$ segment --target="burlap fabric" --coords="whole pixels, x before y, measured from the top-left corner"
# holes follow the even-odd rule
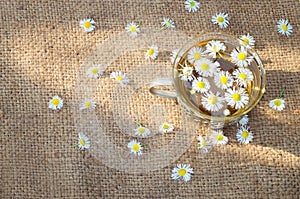
[[[0,0],[0,121],[1,125],[0,132],[0,169],[1,175],[0,198],[300,198],[300,149],[299,145],[300,97],[299,86],[300,64],[299,51],[300,38],[299,33],[300,3],[295,0],[269,1],[201,1],[201,9],[195,13],[189,13],[184,8],[184,1],[75,1],[8,1]],[[116,163],[97,156],[90,151],[81,151],[71,145],[77,142],[78,133],[75,107],[78,84],[86,58],[99,50],[104,50],[101,45],[122,33],[126,24],[132,21],[141,22],[144,29],[158,29],[163,17],[170,17],[176,22],[177,30],[192,39],[205,32],[220,31],[217,27],[210,22],[211,16],[218,12],[227,12],[230,16],[230,26],[222,31],[237,36],[248,32],[255,37],[257,51],[263,60],[267,75],[267,91],[262,100],[250,114],[250,125],[255,137],[251,144],[243,146],[236,141],[234,127],[229,127],[224,130],[230,141],[228,145],[214,148],[209,154],[203,156],[197,148],[195,139],[190,139],[183,154],[173,154],[172,158],[153,169],[149,167],[147,171],[131,172],[129,166],[121,168],[110,166]],[[144,74],[161,75],[154,67],[139,68],[144,59],[142,51],[134,50],[116,58],[108,67],[95,92],[95,98],[99,105],[95,113],[103,131],[110,141],[122,149],[130,138],[121,131],[127,124],[120,122],[124,120],[122,108],[127,107],[129,114],[145,124],[150,126],[159,122],[151,120],[155,116],[166,117],[177,126],[187,126],[192,125],[183,119],[182,114],[175,101],[149,95],[144,84],[140,85],[130,97],[123,100],[115,95],[123,93],[109,80],[108,73],[119,69],[132,75]],[[195,170],[190,183],[171,180],[171,170],[178,163],[190,164]],[[286,88],[285,95],[287,106],[283,112],[276,112],[267,107],[269,100],[276,98],[282,88]],[[289,38],[276,34],[276,21],[283,18],[288,19],[295,31]],[[86,34],[79,26],[80,19],[91,17],[97,22],[96,32]],[[63,98],[65,107],[60,111],[51,111],[47,106],[48,99],[57,94]],[[148,152],[172,141],[176,136],[171,134],[162,140],[154,136],[150,138],[156,145],[149,145]],[[108,54],[114,57],[122,47],[112,48],[107,42],[107,49],[114,49]],[[166,52],[157,59],[162,66],[168,68],[162,56],[169,56]],[[198,127],[198,133],[203,133],[206,128]],[[154,105],[163,104],[165,109]],[[139,83],[145,76],[139,76]]]

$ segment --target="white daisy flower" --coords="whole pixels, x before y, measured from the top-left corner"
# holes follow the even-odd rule
[[[52,97],[52,98],[48,103],[48,107],[53,110],[58,110],[62,108],[63,106],[63,100],[58,96],[56,95]]]
[[[277,24],[277,31],[281,34],[287,36],[288,36],[293,32],[293,28],[292,25],[289,24],[288,20],[282,19],[278,21]]]
[[[172,51],[170,55],[171,55],[170,58],[172,64],[176,64],[175,63],[179,62],[183,55],[183,51],[180,51],[180,49],[176,49]]]
[[[211,141],[213,145],[223,145],[227,144],[228,140],[228,139],[224,134],[223,136],[223,131],[221,130],[212,130],[212,132],[210,138]]]
[[[103,72],[101,66],[99,65],[95,65],[93,66],[92,66],[89,68],[88,69],[86,73],[87,73],[88,77],[96,79],[100,77],[101,76]]]
[[[206,53],[213,58],[216,58],[218,53],[219,55],[220,51],[224,51],[223,52],[227,49],[226,48],[225,44],[220,41],[218,41],[212,40],[211,42],[210,40],[206,46],[206,50],[205,53]]]
[[[164,122],[163,124],[159,126],[159,131],[163,133],[168,133],[173,131],[174,129],[174,125],[167,122]]]
[[[158,54],[158,47],[155,45],[151,45],[145,54],[145,58],[148,60],[149,59],[154,59],[152,60],[156,59],[156,58]]]
[[[129,79],[128,78],[124,73],[120,72],[113,72],[110,74],[110,78],[117,80],[115,81],[117,82],[121,85],[123,86],[129,83]]]
[[[185,180],[183,181],[187,182],[191,179],[191,175],[193,172],[193,167],[192,169],[188,163],[188,165],[184,164],[178,164],[177,167],[173,168],[171,177],[173,178],[171,179],[178,180]]]
[[[194,63],[194,62],[199,60],[205,55],[203,49],[199,47],[194,47],[190,49],[188,53],[187,58],[190,63]]]
[[[218,92],[215,94],[214,94],[210,91],[206,93],[204,93],[204,96],[202,98],[202,104],[206,110],[211,111],[215,112],[218,111],[223,108],[223,99],[224,98],[220,97],[220,93]]]
[[[249,119],[247,114],[243,116],[238,122],[239,125],[244,126],[248,124]]]
[[[219,25],[220,28],[224,28],[228,27],[229,23],[229,18],[228,14],[223,13],[219,13],[215,15],[212,18],[212,22],[215,24]]]
[[[237,109],[237,110],[242,108],[246,105],[247,105],[249,101],[249,97],[245,89],[241,88],[237,90],[234,87],[233,89],[229,88],[225,93],[225,99],[229,105],[233,108]]]
[[[241,45],[242,45],[249,48],[249,47],[252,48],[254,47],[255,43],[254,37],[250,35],[249,36],[249,32],[247,35],[243,35],[241,36],[239,41]]]
[[[193,70],[194,70],[193,68],[189,66],[186,66],[181,69],[178,69],[182,72],[179,74],[179,76],[181,79],[181,80],[185,81],[189,81],[193,80]]]
[[[221,65],[217,62],[212,62],[211,60],[204,58],[201,59],[195,62],[194,66],[196,71],[199,75],[201,75],[205,77],[213,76],[216,71],[218,71],[218,67]]]
[[[186,0],[185,3],[185,9],[189,11],[190,12],[196,12],[200,7],[200,2],[194,1],[196,0]]]
[[[246,47],[242,46],[239,48],[234,49],[231,53],[231,58],[233,63],[234,62],[237,66],[241,67],[245,67],[249,65],[253,60],[253,58],[252,56],[248,56],[248,55]]]
[[[232,86],[233,84],[233,78],[229,72],[227,71],[222,71],[218,73],[217,73],[214,78],[214,83],[215,81],[216,86],[222,89],[226,89]]]
[[[237,132],[236,136],[238,141],[243,144],[247,144],[253,140],[253,134],[249,129],[249,127],[243,126],[237,130]]]
[[[201,151],[203,153],[207,153],[212,147],[210,141],[205,139],[201,136],[198,136],[197,138],[199,142],[198,143],[198,147]]]
[[[90,141],[87,136],[82,133],[79,133],[78,136],[78,145],[79,149],[83,150],[86,149],[90,148]]]
[[[231,113],[229,109],[225,109],[223,112],[224,116],[229,116]]]
[[[130,36],[135,37],[140,33],[140,30],[139,25],[138,25],[134,22],[132,22],[128,24],[125,28],[125,29],[129,34]]]
[[[284,110],[285,106],[285,101],[281,98],[276,98],[278,99],[274,99],[269,102],[270,109],[271,108],[275,110],[281,111]]]
[[[247,87],[248,83],[254,79],[253,73],[247,68],[237,68],[239,69],[235,69],[232,74],[233,74],[234,78],[235,78],[237,83],[241,86]]]
[[[90,110],[94,110],[96,108],[96,104],[93,100],[89,99],[85,99],[80,105],[80,108],[78,109],[82,110],[86,109]]]
[[[95,21],[92,19],[84,19],[80,21],[80,25],[84,30],[86,32],[92,32],[95,28]]]
[[[165,29],[175,28],[175,24],[173,20],[169,18],[164,17],[162,22],[161,23],[162,27]]]
[[[202,93],[206,92],[210,89],[210,85],[208,80],[204,78],[200,77],[199,77],[193,81],[192,84],[192,88],[195,92],[199,92]]]
[[[140,142],[136,141],[137,140],[133,140],[128,143],[128,147],[131,153],[132,153],[136,155],[142,155],[143,148]]]
[[[134,129],[134,135],[144,138],[149,136],[151,132],[150,131],[149,129],[140,125],[140,126],[137,127],[139,128]]]

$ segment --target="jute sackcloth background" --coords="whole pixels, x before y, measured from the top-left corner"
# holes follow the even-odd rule
[[[26,0],[8,1],[0,0],[0,7],[0,148],[0,198],[198,198],[300,198],[300,149],[299,145],[300,97],[299,81],[300,69],[299,46],[300,2],[295,0],[253,1],[214,1],[202,0],[199,12],[189,13],[184,8],[184,1],[171,0],[137,1],[75,1],[34,1]],[[230,140],[227,146],[216,147],[207,155],[203,156],[197,148],[197,140],[193,139],[185,152],[176,157],[168,164],[147,172],[131,172],[110,166],[104,159],[99,159],[90,150],[82,151],[72,146],[77,140],[78,133],[74,105],[81,69],[87,59],[96,49],[105,50],[102,45],[124,31],[124,27],[131,21],[141,22],[141,29],[159,29],[163,17],[170,17],[176,22],[176,30],[194,39],[202,33],[222,30],[211,23],[211,17],[218,12],[227,12],[230,17],[230,27],[221,31],[237,36],[248,33],[256,38],[256,50],[264,62],[264,66],[267,72],[267,92],[259,103],[249,115],[251,129],[254,134],[254,141],[248,145],[241,145],[236,141],[234,127],[229,127],[223,130]],[[163,115],[159,106],[155,108],[154,104],[163,104],[167,113],[167,118],[177,126],[183,126],[189,122],[182,122],[181,112],[174,100],[161,98],[150,95],[143,83],[124,104],[116,95],[119,88],[109,79],[109,72],[120,70],[132,75],[141,73],[159,75],[155,67],[138,69],[139,64],[145,61],[142,51],[136,50],[120,56],[108,67],[99,83],[95,96],[98,105],[96,115],[110,141],[119,147],[126,149],[126,143],[130,140],[129,136],[121,132],[117,117],[122,121],[124,112],[117,108],[128,107],[130,115],[144,124],[152,126],[149,114],[155,115],[152,109]],[[195,170],[190,182],[175,181],[171,179],[171,170],[178,163],[190,164]],[[286,88],[284,97],[287,105],[283,112],[272,111],[268,106],[269,100],[277,98],[282,88]],[[288,19],[293,26],[294,31],[289,38],[276,33],[276,22],[280,19]],[[79,26],[79,20],[92,17],[96,22],[96,31],[87,34]],[[64,99],[64,107],[59,111],[52,111],[46,105],[53,95],[58,95]],[[171,141],[175,137],[174,133],[160,141],[154,136],[148,139],[158,144],[145,149],[145,155],[153,149]],[[163,56],[170,56],[162,53],[157,60],[164,67]],[[111,53],[112,57],[119,52],[117,47]],[[200,134],[206,129],[199,127]]]

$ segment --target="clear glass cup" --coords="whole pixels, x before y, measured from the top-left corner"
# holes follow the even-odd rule
[[[191,82],[183,81],[179,76],[180,70],[182,67],[182,63],[186,58],[190,49],[196,46],[199,46],[205,49],[205,45],[210,41],[215,40],[221,41],[225,44],[226,48],[225,52],[222,57],[218,57],[213,61],[218,61],[223,69],[232,73],[234,65],[230,59],[230,54],[234,48],[241,46],[239,39],[233,36],[221,33],[209,33],[199,37],[199,38],[189,41],[180,49],[173,64],[173,72],[172,79],[165,78],[157,79],[150,83],[150,92],[153,94],[171,98],[177,98],[178,101],[184,113],[188,114],[197,121],[198,121],[203,125],[208,125],[213,129],[217,129],[222,128],[226,125],[234,123],[240,120],[241,117],[253,109],[259,102],[265,92],[266,80],[266,75],[260,58],[252,48],[247,48],[248,55],[252,56],[253,60],[247,68],[250,69],[253,75],[253,80],[247,87],[249,98],[249,102],[242,109],[233,111],[230,115],[226,116],[222,114],[206,111],[200,108],[201,104],[195,95],[190,92]],[[169,91],[171,90],[160,89],[156,86],[174,86],[175,92]],[[220,89],[216,91],[222,92]]]

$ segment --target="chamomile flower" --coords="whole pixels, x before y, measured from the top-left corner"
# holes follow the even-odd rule
[[[100,77],[101,76],[103,72],[101,66],[99,65],[95,65],[93,66],[92,66],[89,68],[88,69],[86,72],[89,77],[92,78],[96,79]]]
[[[222,89],[226,89],[232,86],[233,84],[233,78],[228,71],[222,71],[218,73],[217,73],[214,78],[214,83],[215,81],[216,86]]]
[[[220,53],[225,51],[226,49],[226,48],[225,44],[220,41],[218,41],[212,40],[211,42],[210,40],[206,46],[206,49],[205,53],[206,53],[213,58],[216,58],[218,53],[219,55]]]
[[[78,109],[82,110],[86,109],[90,110],[94,110],[96,108],[96,104],[93,100],[89,99],[85,99],[80,105],[80,108]]]
[[[131,153],[135,154],[136,155],[142,155],[143,151],[143,148],[141,143],[135,140],[133,140],[129,142],[128,145],[127,145]]]
[[[139,25],[138,25],[134,22],[132,22],[128,24],[125,28],[125,29],[129,34],[130,36],[135,37],[140,33],[140,30]]]
[[[86,149],[90,148],[90,141],[87,136],[82,133],[79,133],[78,136],[78,145],[79,149],[83,150]]]
[[[174,125],[167,122],[164,122],[163,124],[159,126],[159,131],[163,133],[168,133],[173,131],[174,129]]]
[[[247,35],[243,35],[239,38],[240,40],[239,39],[240,44],[248,48],[253,48],[255,44],[255,41],[253,36],[249,35],[249,32]]]
[[[236,136],[238,141],[243,144],[247,144],[253,140],[253,134],[249,129],[249,127],[243,126],[237,130],[237,132]]]
[[[248,124],[249,119],[247,114],[243,116],[238,122],[239,125],[244,126]]]
[[[221,130],[212,130],[212,132],[210,136],[210,139],[213,145],[223,145],[227,144],[228,140],[228,139],[224,134],[223,136],[223,131]]]
[[[198,136],[197,138],[199,142],[198,143],[198,147],[201,151],[203,153],[207,153],[212,147],[210,141],[205,139],[201,136]]]
[[[178,62],[179,60],[180,62],[180,60],[183,55],[183,51],[178,50],[180,49],[176,49],[172,51],[170,55],[171,55],[170,58],[172,64],[174,64]]]
[[[140,125],[141,126],[139,126],[135,129],[134,130],[134,135],[144,138],[148,136],[149,136],[150,132],[151,133],[149,129]]]
[[[163,29],[168,29],[175,28],[175,24],[173,20],[169,18],[164,17],[162,22],[161,23]]]
[[[194,64],[195,69],[198,74],[203,76],[206,77],[213,76],[216,71],[218,71],[218,67],[221,65],[217,62],[212,62],[211,60],[204,58],[203,58],[199,60]]]
[[[86,32],[92,32],[95,28],[95,21],[92,19],[84,19],[80,21],[80,25],[84,30]]]
[[[193,68],[189,66],[186,66],[181,69],[178,69],[182,72],[179,74],[179,76],[181,79],[181,80],[185,81],[189,81],[193,80],[193,70],[194,70]]]
[[[206,110],[215,112],[218,111],[223,108],[223,99],[224,98],[220,97],[220,93],[218,92],[215,94],[214,94],[210,91],[203,94],[205,95],[202,98],[202,104]]]
[[[171,179],[178,180],[185,180],[183,181],[187,182],[191,179],[191,175],[193,172],[193,167],[192,169],[188,163],[188,165],[184,164],[178,164],[177,167],[173,168],[171,177],[173,178]]]
[[[199,77],[193,81],[192,84],[192,89],[193,91],[202,93],[206,92],[210,89],[210,85],[208,80],[204,78],[200,77]]]
[[[149,59],[154,59],[152,60],[156,59],[156,58],[158,54],[158,47],[155,45],[151,45],[145,54],[145,58],[148,60]]]
[[[254,78],[252,72],[247,68],[238,68],[233,71],[233,75],[236,80],[237,83],[241,86],[242,86],[246,87],[250,81],[252,81]]]
[[[219,25],[220,28],[224,28],[228,27],[229,23],[229,18],[228,14],[223,13],[219,13],[215,15],[212,18],[212,22],[215,24]]]
[[[276,98],[278,99],[274,99],[269,102],[270,109],[271,108],[275,110],[281,111],[284,110],[285,106],[285,101],[281,98]]]
[[[199,60],[205,55],[203,49],[199,47],[194,47],[190,49],[188,53],[187,58],[190,63],[194,63],[194,62]]]
[[[52,98],[48,103],[48,107],[53,110],[58,110],[62,108],[63,106],[63,100],[58,96],[56,95],[52,97]]]
[[[129,80],[127,76],[122,72],[113,72],[110,74],[110,78],[115,79],[116,82],[123,86],[129,83]]]
[[[229,88],[225,93],[225,99],[229,105],[233,108],[237,109],[237,110],[242,108],[246,105],[247,105],[249,101],[249,97],[245,90],[246,89],[240,88],[236,90],[235,88]]]
[[[186,0],[185,3],[185,9],[189,11],[190,12],[196,12],[200,7],[200,2],[194,1],[196,0]]]
[[[233,64],[234,62],[237,66],[241,67],[245,67],[249,65],[253,60],[253,58],[252,56],[248,56],[248,53],[246,47],[242,46],[239,48],[234,49],[231,53],[231,57]]]
[[[288,20],[282,19],[278,21],[277,24],[277,31],[281,34],[287,36],[288,36],[293,32],[293,28],[292,25],[289,24]]]

